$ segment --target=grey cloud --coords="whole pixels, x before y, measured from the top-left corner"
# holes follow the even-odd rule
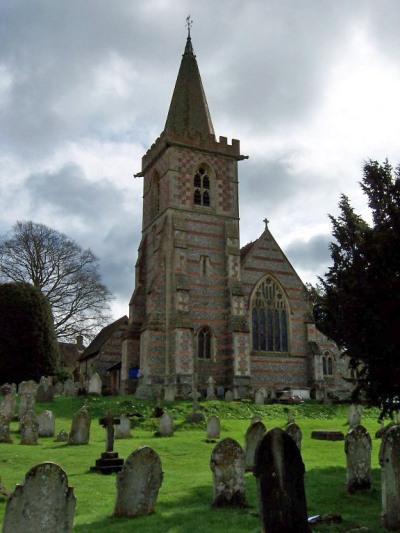
[[[306,241],[299,239],[290,243],[289,245],[285,247],[285,253],[295,267],[304,270],[318,272],[321,277],[324,274],[326,266],[330,263],[331,259],[330,254],[329,245],[332,241],[332,236],[327,234],[319,234]]]

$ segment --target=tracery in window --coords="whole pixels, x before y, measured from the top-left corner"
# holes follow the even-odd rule
[[[210,179],[205,166],[200,166],[197,170],[195,174],[193,182],[194,186],[194,193],[193,197],[195,206],[196,205],[208,207],[210,206]]]
[[[289,344],[288,333],[288,306],[283,291],[275,281],[271,277],[267,277],[257,286],[252,299],[251,311],[252,315],[252,342],[253,350],[259,351],[276,352],[287,352]]]
[[[200,329],[197,335],[197,354],[198,358],[203,359],[211,359],[212,353],[212,333],[208,327],[204,327]]]
[[[322,363],[323,375],[326,376],[333,376],[334,373],[333,368],[333,356],[329,353],[331,352],[325,352],[322,357]]]

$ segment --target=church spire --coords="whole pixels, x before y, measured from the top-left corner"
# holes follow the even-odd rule
[[[189,15],[186,20],[188,29],[188,35],[170,106],[164,130],[166,133],[171,132],[183,136],[192,135],[198,132],[203,135],[214,134],[212,122],[198,67],[191,40],[190,31],[192,24]]]

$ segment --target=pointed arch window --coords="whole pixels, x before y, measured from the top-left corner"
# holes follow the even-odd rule
[[[159,214],[160,208],[160,177],[157,171],[153,175],[151,184],[152,194],[152,200],[153,216],[157,216]]]
[[[197,170],[194,176],[193,182],[194,188],[193,198],[194,204],[206,207],[210,207],[210,178],[207,170],[205,166],[200,166]]]
[[[251,303],[252,339],[252,346],[254,351],[277,352],[288,352],[289,348],[288,305],[283,290],[269,275],[256,286]]]
[[[331,353],[327,351],[323,355],[322,360],[322,364],[323,376],[326,377],[332,377],[334,374],[334,370],[333,357]]]
[[[207,327],[203,327],[198,331],[197,336],[197,355],[199,359],[212,359],[212,350],[213,342],[212,334],[211,330]]]

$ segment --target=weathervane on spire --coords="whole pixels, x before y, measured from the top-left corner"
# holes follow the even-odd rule
[[[188,29],[188,38],[190,38],[190,30],[192,26],[193,22],[194,21],[190,19],[190,13],[186,18],[186,25]]]

